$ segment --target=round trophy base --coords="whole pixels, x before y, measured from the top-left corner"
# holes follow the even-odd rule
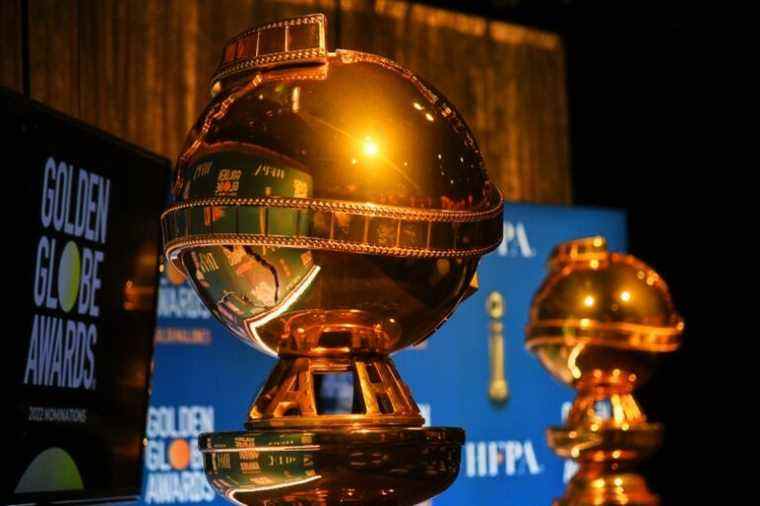
[[[553,506],[658,506],[659,498],[651,492],[642,476],[630,470],[640,460],[650,455],[660,445],[662,434],[662,425],[654,423],[641,422],[624,428],[616,427],[602,427],[595,430],[585,427],[551,427],[547,432],[547,440],[550,446],[559,456],[575,459],[579,465],[578,471],[568,485],[563,497],[554,501]]]
[[[660,504],[659,498],[649,490],[645,481],[641,476],[635,473],[607,473],[603,475],[579,472],[570,482],[563,497],[554,501],[552,506],[656,506]]]
[[[235,504],[270,506],[281,505],[317,506],[348,503],[375,505],[412,505],[423,501],[445,490],[455,479],[459,471],[464,431],[458,428],[345,427],[308,430],[269,430],[203,434],[199,439],[206,475],[213,489]]]
[[[584,427],[550,427],[547,431],[547,441],[550,447],[561,457],[578,459],[580,463],[587,461],[593,462],[623,463],[630,461],[639,461],[651,455],[660,445],[662,441],[662,425],[655,423],[640,423],[633,425],[629,425],[624,429],[616,427],[604,427],[594,430]]]

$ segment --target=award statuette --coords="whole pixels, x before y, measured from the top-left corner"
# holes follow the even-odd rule
[[[183,270],[205,304],[230,331],[256,349],[280,359],[249,409],[245,432],[203,434],[199,439],[209,483],[232,502],[247,504],[416,504],[444,490],[457,477],[464,434],[459,428],[424,428],[419,409],[388,355],[427,339],[473,288],[479,257],[500,244],[502,224],[502,196],[488,178],[473,135],[454,108],[432,85],[386,58],[353,51],[325,49],[325,17],[314,14],[250,29],[228,42],[220,66],[212,81],[212,101],[190,132],[177,164],[173,203],[162,216],[168,260]],[[325,394],[338,384],[351,391],[339,402]]]
[[[533,300],[526,335],[526,345],[539,359],[543,366],[557,378],[578,391],[564,427],[553,427],[548,430],[548,442],[558,455],[578,461],[579,470],[568,485],[565,495],[554,504],[567,506],[596,505],[656,505],[659,501],[648,489],[642,477],[632,470],[636,462],[651,454],[660,444],[662,425],[648,422],[633,394],[634,390],[649,378],[659,357],[678,348],[684,324],[674,308],[667,285],[656,272],[633,256],[608,252],[603,237],[593,237],[564,243],[555,248],[549,260],[550,273]]]
[[[488,296],[486,300],[486,312],[489,318],[489,346],[490,378],[488,391],[489,397],[495,404],[502,405],[506,403],[509,397],[509,389],[505,375],[505,351],[502,320],[503,320],[506,305],[503,296],[497,291],[493,291]]]

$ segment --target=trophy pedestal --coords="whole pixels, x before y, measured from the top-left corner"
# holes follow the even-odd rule
[[[231,501],[247,505],[301,505],[318,506],[335,504],[410,505],[421,502],[445,490],[458,475],[464,432],[457,428],[358,428],[299,430],[270,430],[203,434],[199,440],[209,483],[221,494]]]
[[[650,492],[645,481],[641,475],[633,472],[625,472],[614,466],[602,464],[597,466],[587,464],[582,466],[567,486],[564,496],[554,501],[553,506],[596,506],[600,505],[651,506],[656,506],[660,504],[658,497]]]
[[[321,505],[344,504],[413,505],[444,491],[455,479],[459,470],[464,431],[458,428],[423,428],[423,420],[408,388],[387,356],[375,353],[343,354],[328,356],[285,356],[280,359],[249,411],[248,431],[205,434],[199,438],[199,446],[204,456],[205,471],[210,484],[230,501],[247,505]],[[353,385],[353,391],[341,405],[326,403],[321,394],[323,383],[331,375],[343,375],[343,387]]]
[[[662,428],[660,424],[647,422],[630,391],[605,392],[581,390],[568,417],[568,426],[548,428],[547,443],[560,456],[576,460],[580,468],[568,485],[564,496],[553,504],[560,506],[597,506],[601,505],[654,506],[659,504],[658,498],[650,492],[643,477],[633,471],[636,464],[653,453],[661,444]],[[598,416],[594,407],[600,405],[606,405],[611,414],[610,418]]]
[[[333,426],[394,426],[421,427],[424,421],[407,385],[403,382],[391,359],[385,355],[373,353],[345,354],[322,356],[286,356],[280,359],[250,409],[246,428],[250,430],[264,430],[268,428],[305,428]],[[325,406],[320,401],[321,383],[337,375],[350,375],[349,385],[353,387],[352,404],[340,408]]]
[[[658,497],[651,493],[643,477],[633,471],[636,464],[651,454],[660,445],[662,429],[659,424],[646,423],[628,424],[624,422],[619,426],[595,427],[553,427],[546,432],[549,445],[558,455],[576,460],[579,466],[578,471],[568,484],[564,496],[553,503],[557,506],[597,506],[601,505],[616,506],[656,506],[660,503]]]

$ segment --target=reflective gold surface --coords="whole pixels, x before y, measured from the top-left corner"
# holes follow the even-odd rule
[[[548,442],[558,455],[577,460],[580,466],[564,495],[556,504],[572,506],[599,505],[655,505],[660,501],[649,491],[643,479],[633,471],[634,464],[654,451],[660,444],[662,429],[660,425],[648,422],[633,394],[635,389],[649,378],[661,355],[678,349],[684,324],[674,308],[667,285],[655,271],[633,256],[608,252],[603,237],[591,237],[561,244],[555,248],[549,260],[550,273],[533,299],[526,335],[526,345],[555,377],[576,389],[578,393],[564,426],[548,429]]]
[[[345,501],[410,505],[444,489],[457,475],[463,434],[460,429],[419,429],[424,420],[387,354],[426,340],[476,286],[475,270],[480,256],[500,244],[502,229],[502,198],[485,173],[481,154],[468,127],[445,97],[413,73],[382,57],[351,51],[328,52],[324,45],[324,15],[311,15],[252,28],[229,42],[212,85],[213,99],[190,132],[176,168],[174,201],[162,216],[166,255],[185,275],[214,316],[246,343],[281,360],[250,408],[246,433],[209,435],[205,440],[206,468],[213,485],[227,497],[248,504],[330,504]],[[311,451],[308,458],[324,464],[303,482],[261,473],[262,461],[251,459],[237,470],[218,472],[217,466],[230,463],[229,441],[239,441],[242,455],[259,455],[259,440],[278,441],[276,449],[266,450],[274,463],[296,462],[302,450],[299,440],[313,433],[332,444]],[[324,376],[343,374],[352,377],[354,401],[348,412],[322,412],[316,386]],[[355,447],[377,460],[366,474],[340,464]]]
[[[327,357],[318,358],[304,357],[281,359],[251,407],[247,427],[252,430],[259,428],[296,426],[301,427],[375,425],[421,426],[424,421],[407,385],[402,381],[392,361],[381,355],[345,358]],[[320,374],[353,373],[355,391],[350,414],[321,414],[315,394],[316,389],[314,384]]]
[[[501,196],[488,178],[472,134],[449,102],[435,89],[395,63],[374,55],[342,50],[317,58],[314,66],[250,68],[245,72],[229,75],[219,83],[216,96],[191,131],[176,170],[176,201],[162,217],[168,257],[185,267],[212,312],[246,342],[269,354],[279,353],[285,331],[300,332],[289,316],[305,311],[347,308],[361,310],[382,335],[372,345],[388,353],[425,339],[464,296],[480,255],[496,247],[501,239]]]
[[[424,428],[347,428],[339,431],[322,429],[294,431],[257,431],[218,433],[202,436],[199,441],[209,482],[221,495],[235,503],[264,506],[281,505],[313,506],[328,504],[384,505],[388,506],[417,504],[445,490],[455,479],[459,471],[461,446],[465,442],[462,429]]]

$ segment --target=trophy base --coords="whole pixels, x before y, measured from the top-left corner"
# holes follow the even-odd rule
[[[569,483],[564,496],[560,499],[553,501],[553,506],[656,506],[660,504],[659,497],[650,492],[643,477],[634,473],[606,473],[602,475],[591,473],[585,473],[581,470]]]
[[[584,428],[562,427],[552,427],[546,432],[549,445],[559,456],[577,459],[580,468],[568,485],[564,496],[554,501],[553,506],[656,506],[660,504],[658,497],[651,492],[642,476],[630,471],[635,463],[651,454],[660,445],[662,433],[662,425],[649,423],[638,423],[623,430],[619,428],[602,428],[592,431]]]
[[[204,456],[204,467],[209,482],[218,493],[236,504],[269,506],[282,505],[317,506],[348,503],[375,505],[413,505],[440,493],[454,481],[459,471],[464,431],[458,428],[358,427],[305,430],[268,430],[203,434],[199,439],[199,446]]]
[[[662,444],[662,425],[654,423],[640,423],[624,428],[600,428],[593,431],[585,428],[569,427],[550,427],[547,431],[547,443],[560,457],[577,459],[582,466],[585,461],[594,463],[605,462],[623,464],[630,462],[639,461],[648,457]]]

